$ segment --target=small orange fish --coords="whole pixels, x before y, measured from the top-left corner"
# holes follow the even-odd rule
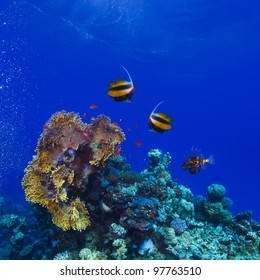
[[[116,151],[114,154],[115,156],[119,156],[120,155],[120,151]]]
[[[84,119],[88,118],[87,117],[86,111],[83,116]]]
[[[82,134],[83,135],[85,139],[89,140],[90,138],[90,134],[87,132],[83,131]]]
[[[54,208],[56,204],[54,203],[56,202],[51,201],[50,203],[49,201],[49,206],[50,208]]]
[[[69,146],[74,146],[78,144],[76,141],[74,141],[70,143]]]
[[[117,180],[117,177],[113,175],[111,175],[108,179],[109,181],[113,181],[112,182]]]
[[[43,127],[44,131],[45,130],[49,129],[49,127],[50,126],[46,125],[44,126]]]
[[[88,107],[91,109],[95,109],[98,108],[98,105],[96,104],[92,104]]]
[[[136,140],[135,145],[138,149],[139,148],[141,147],[142,143],[143,142],[137,141]]]
[[[181,193],[181,191],[177,189],[174,189],[174,191],[176,195],[180,195]]]
[[[120,125],[116,122],[113,123],[113,124],[118,127]]]

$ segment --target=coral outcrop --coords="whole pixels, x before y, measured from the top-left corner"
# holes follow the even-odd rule
[[[111,259],[115,260],[130,259],[146,260],[177,259],[195,260],[230,259],[260,259],[260,224],[252,219],[252,211],[247,211],[234,216],[228,209],[232,204],[231,198],[226,197],[226,188],[219,184],[210,184],[207,189],[207,196],[194,196],[190,189],[171,179],[171,174],[168,168],[171,163],[171,155],[152,148],[148,153],[148,166],[140,173],[133,171],[124,157],[118,154],[120,141],[125,137],[118,126],[110,123],[105,116],[100,116],[87,125],[79,124],[73,130],[77,137],[69,139],[70,143],[66,146],[64,140],[59,138],[61,133],[67,132],[66,128],[59,128],[57,137],[55,139],[55,129],[50,122],[39,140],[41,149],[37,148],[37,155],[27,168],[23,183],[27,200],[34,202],[32,206],[41,230],[42,239],[26,241],[24,227],[19,227],[17,231],[18,220],[17,216],[3,216],[0,222],[6,234],[11,235],[10,242],[12,246],[10,258],[57,259],[78,259],[91,260]],[[79,119],[68,115],[62,112],[62,124],[67,117],[73,127]],[[49,132],[53,138],[53,145],[43,139]],[[40,151],[44,151],[44,155],[39,160]]]
[[[67,113],[63,111],[53,115],[44,127],[44,130],[39,139],[36,150],[37,154],[29,164],[25,171],[26,173],[22,182],[27,201],[40,204],[42,206],[46,207],[53,216],[53,223],[65,230],[73,229],[79,231],[83,230],[90,225],[90,220],[86,205],[87,201],[86,194],[91,187],[90,177],[104,167],[107,159],[116,153],[120,150],[120,144],[125,138],[124,134],[118,126],[111,123],[109,118],[103,115],[99,115],[96,119],[92,118],[92,123],[88,124],[83,123],[78,114],[74,113]]]

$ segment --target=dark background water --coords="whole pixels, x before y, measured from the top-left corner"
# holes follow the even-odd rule
[[[234,202],[232,213],[253,209],[253,217],[259,221],[259,145],[260,141],[259,126],[260,114],[259,110],[260,36],[260,4],[256,1],[221,0],[216,2],[203,0],[167,1],[162,5],[160,1],[32,1],[26,1],[0,1],[0,131],[0,177],[1,193],[10,195],[14,200],[25,201],[21,183],[24,168],[31,159],[43,126],[53,113],[62,110],[78,112],[82,116],[86,111],[89,123],[91,117],[103,113],[120,124],[126,134],[127,139],[122,146],[123,153],[136,171],[140,171],[146,167],[147,153],[151,148],[158,148],[172,155],[171,173],[173,178],[177,177],[180,183],[190,188],[194,194],[204,195],[210,183],[224,184],[228,195]],[[106,95],[108,81],[127,77],[121,65],[125,66],[131,74],[136,90],[131,103],[117,103]],[[180,168],[192,146],[200,149],[205,156],[215,155],[216,163],[194,177]],[[165,100],[160,109],[173,117],[173,129],[163,134],[148,132],[147,118],[152,110],[161,100]],[[89,104],[99,104],[96,110],[89,109]],[[142,141],[142,146],[136,149],[134,141]]]

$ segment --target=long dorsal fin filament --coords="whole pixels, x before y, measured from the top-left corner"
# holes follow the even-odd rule
[[[164,102],[164,100],[160,102],[155,106],[155,107],[151,113],[152,115],[158,107]]]
[[[125,67],[123,66],[121,67],[124,69],[128,76],[131,84],[132,82],[133,84],[132,79],[129,73]]]

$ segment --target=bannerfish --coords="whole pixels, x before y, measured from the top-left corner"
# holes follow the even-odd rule
[[[166,114],[162,112],[156,113],[155,114],[155,110],[165,101],[161,101],[153,110],[150,115],[148,119],[149,126],[149,130],[162,133],[168,130],[172,129],[171,122],[172,122],[172,118],[170,116],[166,116]]]
[[[110,97],[114,98],[115,101],[120,102],[130,102],[134,92],[134,87],[133,82],[129,73],[126,68],[122,66],[123,68],[126,72],[129,78],[129,81],[123,80],[117,80],[116,82],[112,81],[108,84],[109,89],[107,93]]]

